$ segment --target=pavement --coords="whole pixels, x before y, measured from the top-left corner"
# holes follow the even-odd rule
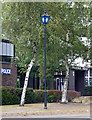
[[[39,103],[41,104],[26,104],[23,106],[22,107],[18,105],[6,105],[0,106],[0,107],[2,110],[2,118],[90,118],[91,111],[91,107],[90,104],[76,103],[69,103],[65,104],[55,103],[48,103],[47,105],[47,109],[44,109],[44,103]]]

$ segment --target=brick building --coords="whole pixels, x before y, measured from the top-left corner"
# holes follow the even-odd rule
[[[0,82],[2,86],[11,86],[16,88],[17,78],[17,68],[15,64],[13,63],[11,63],[11,61],[15,56],[15,46],[8,40],[2,39],[1,43],[0,44]]]

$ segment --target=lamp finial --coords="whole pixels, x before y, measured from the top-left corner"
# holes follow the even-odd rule
[[[46,15],[46,8],[44,12]]]

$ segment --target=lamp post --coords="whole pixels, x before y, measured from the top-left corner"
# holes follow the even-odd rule
[[[44,84],[45,89],[44,94],[44,109],[47,109],[47,98],[46,85],[46,25],[48,22],[50,18],[51,17],[47,15],[46,10],[45,10],[43,15],[41,17],[42,22],[44,25],[44,66],[45,64],[44,71],[45,69],[44,76],[45,77]]]

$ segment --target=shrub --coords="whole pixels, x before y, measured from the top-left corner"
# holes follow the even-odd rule
[[[34,90],[35,94],[37,97],[37,102],[44,102],[44,90]]]
[[[21,99],[22,90],[24,89],[21,88],[16,88],[16,91],[19,98]]]
[[[48,95],[47,97],[47,101],[50,103],[54,102],[54,95],[52,94],[53,95]]]
[[[16,88],[16,89],[12,87],[2,87],[2,104],[5,105],[20,104],[21,97],[22,91],[24,89],[20,88]],[[26,104],[33,103],[37,103],[44,102],[44,90],[36,90],[32,91],[34,90],[30,88],[27,88],[26,94],[25,101]],[[60,100],[61,100],[62,96],[62,92],[58,90],[47,90],[47,101],[50,102],[56,102]],[[79,93],[75,91],[69,90],[68,89],[67,96],[67,100],[70,101],[76,97],[80,96],[79,95]]]
[[[62,92],[58,90],[47,90],[47,101],[50,102],[56,102],[60,100],[62,95]],[[38,100],[37,102],[44,102],[44,90],[34,90],[35,94],[36,93]]]
[[[58,90],[48,90],[47,98],[48,102],[55,102],[59,101],[62,97],[62,92]],[[52,98],[52,99],[51,100],[51,98]]]
[[[40,87],[40,90],[44,90],[44,85],[43,83]]]
[[[17,90],[15,88],[11,87],[3,87],[2,90],[2,104],[5,105],[10,104],[8,105],[14,104],[18,104],[19,102],[19,98],[17,94]]]
[[[33,103],[34,100],[35,102],[34,98],[35,94],[34,96],[33,89],[31,88],[27,88],[26,92],[25,101],[26,104],[31,103]],[[19,102],[20,102],[23,89],[24,88],[19,88],[15,89],[17,90],[17,95],[19,98]]]
[[[61,100],[62,96],[62,92],[58,90],[48,90],[47,93],[47,101],[50,102],[56,102],[60,100]],[[77,91],[69,90],[67,92],[67,100],[70,101],[76,97],[79,97],[80,96],[78,92]],[[38,102],[44,102],[44,91],[43,90],[39,91],[41,90],[35,90],[35,94],[36,92],[38,97]]]
[[[19,104],[21,99],[22,90],[24,90],[22,88],[18,88],[16,89],[12,87],[8,86],[10,87],[2,87],[2,105],[9,105],[7,104],[11,105],[14,104]],[[29,88],[27,88],[25,100],[25,103],[31,103],[35,101],[34,97],[35,99],[34,95],[35,96],[33,93],[33,89]]]
[[[92,96],[92,86],[86,86],[85,89],[85,95],[88,96]]]
[[[35,97],[36,99],[35,94],[35,92],[34,94],[33,89],[29,88],[27,88],[25,100],[26,105],[27,104],[36,102]]]
[[[71,90],[68,90],[67,93],[67,99],[70,103],[72,100],[73,99],[80,96],[79,92]]]
[[[20,81],[17,81],[17,88],[20,88]]]

